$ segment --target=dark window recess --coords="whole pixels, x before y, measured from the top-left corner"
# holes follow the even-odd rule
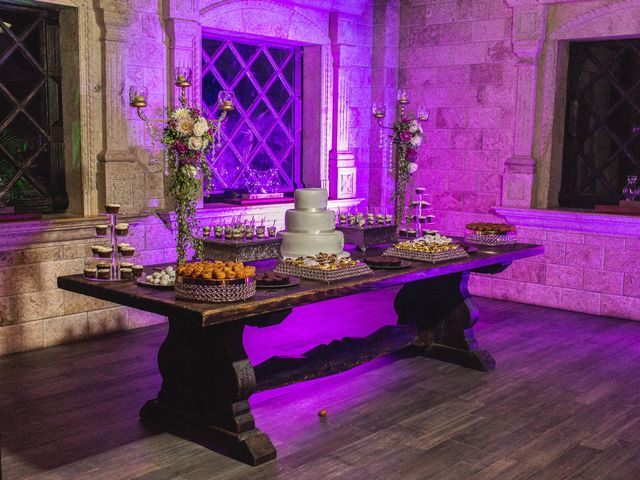
[[[224,122],[221,148],[216,152],[213,165],[213,188],[207,193],[212,201],[221,194],[231,191],[240,192],[252,191],[262,193],[266,191],[291,192],[299,185],[301,144],[301,67],[302,47],[261,44],[204,36],[202,47],[202,90],[203,106],[210,119],[217,116],[217,94],[222,89],[233,90],[236,98],[236,109]]]
[[[626,176],[630,174],[640,174],[640,137],[632,132],[640,123],[640,40],[621,40],[617,41],[571,43],[570,48],[567,93],[567,105],[561,190],[559,197],[559,206],[568,207],[592,208],[597,204],[616,204],[622,197],[621,191],[626,183]]]
[[[18,212],[54,212],[66,210],[68,203],[64,178],[64,158],[61,98],[61,71],[58,12],[46,9],[16,6],[0,2],[0,207],[4,212],[8,206]]]

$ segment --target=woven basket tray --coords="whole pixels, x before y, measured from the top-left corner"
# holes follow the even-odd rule
[[[464,249],[460,247],[454,250],[448,250],[443,252],[433,253],[428,253],[412,251],[407,251],[390,247],[382,254],[385,256],[389,256],[407,259],[409,260],[426,262],[431,263],[435,263],[458,259],[468,258],[468,254]]]
[[[515,233],[499,234],[479,234],[475,232],[465,234],[465,242],[469,244],[488,246],[506,246],[515,244],[517,240],[517,236]]]
[[[193,279],[177,276],[175,284],[176,298],[184,300],[207,303],[217,303],[241,301],[253,297],[256,293],[256,284],[253,278],[226,280],[209,280]]]
[[[280,263],[274,271],[279,274],[289,275],[312,280],[328,283],[374,273],[366,264],[360,264],[349,267],[341,268],[334,270],[322,270],[317,268],[296,266],[284,263]]]

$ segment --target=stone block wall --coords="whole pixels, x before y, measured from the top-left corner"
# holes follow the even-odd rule
[[[519,227],[518,234],[522,241],[545,245],[545,255],[518,261],[502,273],[491,276],[480,275],[472,277],[469,287],[474,294],[512,301],[593,314],[640,321],[640,241],[637,235],[606,235],[588,232],[567,231],[548,228],[531,228]]]
[[[511,11],[502,0],[453,0],[439,3],[407,0],[402,3],[400,23],[399,79],[401,86],[408,89],[413,103],[428,106],[431,118],[424,124],[426,137],[417,159],[420,167],[416,174],[416,183],[425,187],[432,194],[438,229],[458,233],[469,218],[488,220],[494,218],[491,209],[500,202],[505,161],[512,155],[513,129],[515,110],[516,61],[510,47]]]
[[[626,34],[640,34],[638,27],[615,16],[625,11],[624,2],[575,2],[491,0],[402,0],[400,21],[399,84],[409,91],[415,102],[429,106],[432,116],[426,125],[426,141],[420,152],[417,182],[432,193],[437,228],[449,234],[463,235],[465,223],[473,221],[509,221],[517,226],[520,240],[545,245],[545,256],[516,262],[503,273],[493,276],[473,276],[470,287],[474,294],[521,302],[640,321],[640,285],[638,281],[640,218],[574,212],[566,213],[531,209],[531,185],[521,180],[535,169],[537,188],[551,183],[546,176],[561,169],[548,163],[549,152],[557,134],[547,129],[555,112],[541,108],[562,84],[550,85],[551,67],[547,61],[536,64],[548,25],[547,39],[571,40],[571,28],[580,29],[575,38],[611,38],[614,22]],[[538,92],[538,105],[536,109],[536,71],[539,78],[545,78],[545,88]],[[532,146],[536,126],[547,135]],[[516,203],[502,204],[511,198]]]

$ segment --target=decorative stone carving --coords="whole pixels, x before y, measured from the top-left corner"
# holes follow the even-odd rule
[[[355,155],[349,151],[349,80],[348,69],[342,66],[340,52],[341,45],[337,42],[340,37],[338,15],[332,13],[330,23],[330,35],[332,40],[333,68],[333,91],[330,97],[330,107],[333,112],[334,119],[332,137],[332,148],[329,158],[329,194],[331,198],[353,198],[356,194],[356,180],[357,170],[355,164]]]

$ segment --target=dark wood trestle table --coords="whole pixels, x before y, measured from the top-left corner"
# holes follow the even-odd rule
[[[140,287],[133,282],[96,282],[79,275],[58,277],[59,288],[169,317],[169,332],[159,350],[158,365],[163,382],[157,397],[143,406],[139,414],[144,422],[168,430],[252,465],[257,465],[276,458],[276,451],[267,434],[256,428],[248,400],[254,392],[339,372],[385,354],[410,346],[418,354],[483,371],[493,369],[496,363],[489,353],[479,348],[472,329],[477,320],[477,310],[467,288],[470,272],[498,274],[516,260],[542,254],[543,246],[524,244],[473,251],[468,258],[435,264],[412,262],[408,268],[393,270],[375,270],[373,275],[358,277],[329,284],[304,280],[297,287],[258,290],[256,296],[246,301],[222,304],[205,304],[176,300],[174,291]],[[312,350],[300,358],[274,357],[256,366],[251,365],[243,345],[244,325],[266,327],[280,323],[297,307],[325,300],[402,285],[394,301],[397,323],[384,327],[362,339],[347,338]],[[273,269],[277,260],[254,262],[261,269]],[[352,257],[357,258],[364,256],[353,250]],[[380,253],[370,249],[368,255]]]

